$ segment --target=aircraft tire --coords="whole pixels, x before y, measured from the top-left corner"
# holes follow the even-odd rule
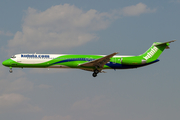
[[[94,73],[98,74],[100,72],[98,71],[100,70],[96,69],[95,68]]]
[[[12,73],[14,71],[10,69],[9,72]]]
[[[95,73],[93,73],[92,76],[95,77],[98,75]]]

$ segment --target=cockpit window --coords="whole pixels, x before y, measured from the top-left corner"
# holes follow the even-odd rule
[[[16,58],[16,56],[14,55],[10,58]]]

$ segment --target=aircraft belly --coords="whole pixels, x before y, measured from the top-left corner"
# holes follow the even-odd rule
[[[136,68],[141,67],[155,63],[159,61],[158,59],[154,61],[152,61],[152,62],[140,65],[126,65],[117,63],[113,64],[114,63],[105,64],[108,66],[113,69],[125,69]]]
[[[47,67],[49,68],[70,68],[70,67],[63,65],[54,65],[52,66]]]

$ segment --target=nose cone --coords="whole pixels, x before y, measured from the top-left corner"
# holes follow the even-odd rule
[[[8,59],[4,61],[3,60],[2,65],[6,66],[10,66],[11,65],[11,61],[12,60]]]

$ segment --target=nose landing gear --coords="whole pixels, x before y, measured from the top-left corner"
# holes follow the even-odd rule
[[[11,66],[9,72],[12,73],[13,71]]]

